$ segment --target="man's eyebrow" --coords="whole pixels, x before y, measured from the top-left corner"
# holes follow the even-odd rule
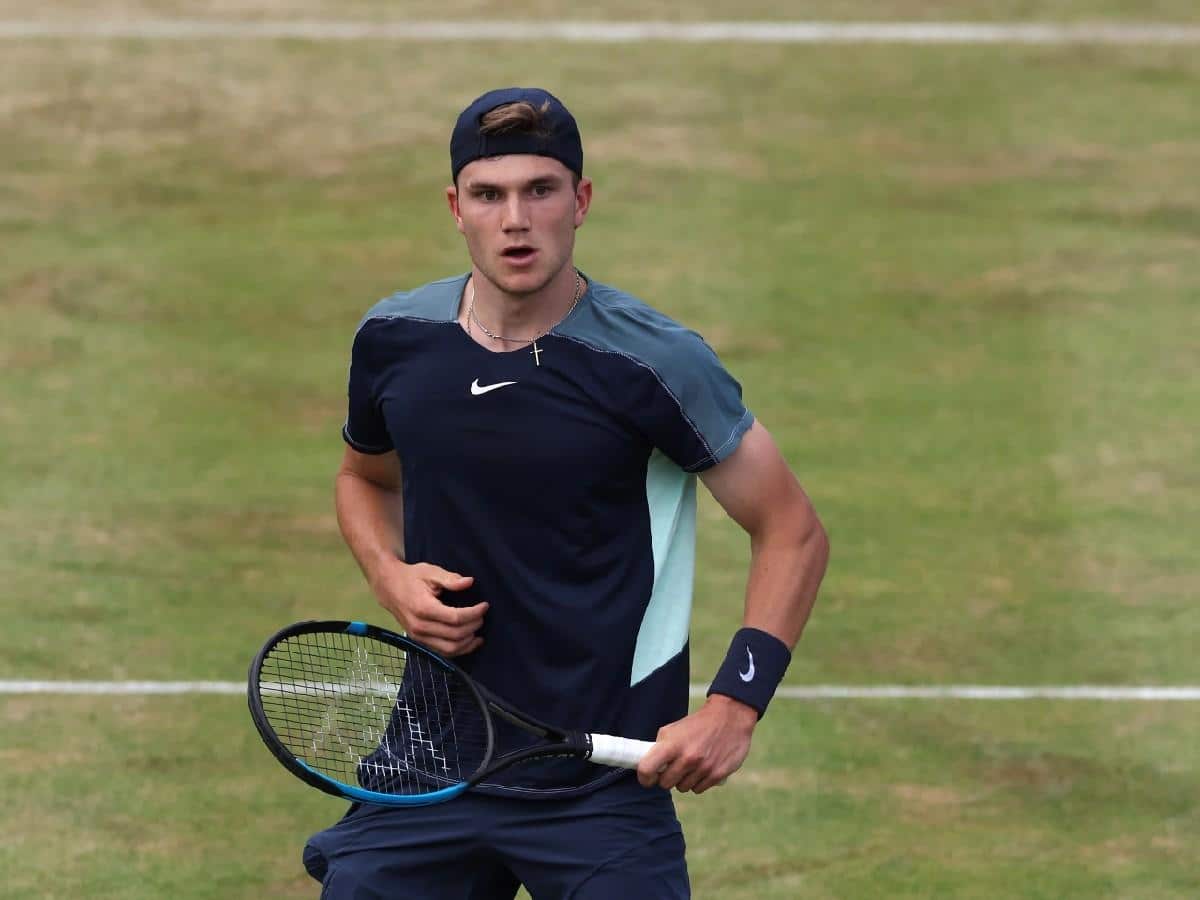
[[[529,188],[542,185],[553,186],[561,184],[563,180],[558,174],[546,174],[533,177],[517,187]],[[501,192],[505,190],[507,186],[486,181],[469,180],[466,185],[467,190],[473,192],[492,191]]]

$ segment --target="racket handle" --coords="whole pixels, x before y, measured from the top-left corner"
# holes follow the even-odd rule
[[[630,739],[604,734],[590,734],[592,749],[589,760],[597,764],[629,769],[636,768],[642,759],[654,745],[654,742]]]

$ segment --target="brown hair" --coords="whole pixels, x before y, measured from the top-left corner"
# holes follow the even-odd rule
[[[551,106],[550,101],[546,100],[538,107],[527,101],[518,101],[496,107],[483,115],[480,119],[479,133],[486,135],[495,135],[515,132],[534,135],[540,138],[549,138],[553,134],[546,120],[546,116]],[[572,170],[571,175],[572,188],[577,188],[581,180],[581,176]]]
[[[544,137],[550,134],[545,122],[545,114],[550,110],[550,100],[545,100],[539,109],[527,101],[519,101],[503,105],[489,111],[480,118],[480,134],[501,134],[515,131],[534,134]]]

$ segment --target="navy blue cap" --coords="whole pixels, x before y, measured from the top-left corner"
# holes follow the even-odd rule
[[[583,155],[581,139],[575,119],[558,99],[544,89],[515,87],[490,91],[473,101],[459,116],[451,136],[450,147],[452,179],[456,180],[462,168],[476,159],[507,154],[535,154],[554,158],[582,177]],[[496,107],[526,100],[539,111],[548,100],[549,106],[543,117],[544,133],[534,134],[515,131],[493,134],[480,134],[481,118]]]

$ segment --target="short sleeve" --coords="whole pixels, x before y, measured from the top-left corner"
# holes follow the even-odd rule
[[[363,454],[378,455],[394,449],[376,393],[377,367],[373,359],[370,321],[360,327],[353,342],[349,372],[347,417],[342,432],[343,440],[355,450]]]
[[[652,399],[639,405],[633,414],[651,441],[685,471],[701,472],[721,462],[733,452],[753,423],[753,416],[743,403],[741,386],[726,370],[711,347],[696,333],[681,328],[674,333],[672,342],[651,361],[642,362],[653,373]]]

